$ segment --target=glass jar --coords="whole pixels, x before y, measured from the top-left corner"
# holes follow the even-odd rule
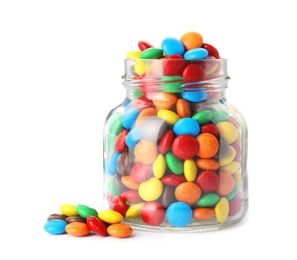
[[[136,229],[159,232],[194,232],[216,230],[238,222],[245,216],[248,207],[247,166],[248,133],[246,123],[241,113],[227,101],[225,93],[228,86],[227,59],[180,60],[158,59],[147,60],[135,59],[126,59],[123,83],[126,89],[126,95],[121,104],[111,110],[107,116],[104,131],[104,205],[122,214],[125,223]]]

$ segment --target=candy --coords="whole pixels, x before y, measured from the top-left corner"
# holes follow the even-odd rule
[[[144,223],[145,223],[148,225],[155,226],[159,226],[163,221],[165,217],[165,211],[163,207],[160,203],[155,201],[150,201],[152,202],[145,202],[143,206],[140,210],[140,215]]]
[[[225,89],[227,85],[226,62],[220,58],[219,52],[213,45],[204,42],[202,35],[193,31],[182,34],[181,38],[168,37],[163,39],[160,45],[154,45],[144,41],[138,41],[139,51],[127,52],[127,59],[125,63],[125,84],[127,95],[122,105],[113,110],[106,123],[104,142],[105,197],[111,209],[119,213],[126,221],[140,227],[154,226],[185,227],[208,227],[229,221],[228,216],[243,213],[244,176],[245,162],[242,158],[245,154],[244,147],[245,130],[241,130],[244,124],[239,115],[226,106]]]
[[[76,208],[76,210],[79,216],[81,216],[83,218],[87,218],[89,216],[97,216],[98,212],[93,208],[89,207],[85,205],[77,205]]]
[[[74,216],[78,215],[76,208],[76,206],[72,204],[62,204],[60,207],[60,212],[65,215],[68,216]]]
[[[108,225],[107,232],[108,234],[113,237],[120,238],[125,238],[131,236],[133,232],[133,229],[128,225],[123,223],[119,223],[117,224],[113,224],[109,226]]]
[[[67,224],[67,222],[63,220],[59,219],[51,219],[46,222],[44,226],[44,230],[50,234],[57,235],[65,233],[65,228]]]
[[[114,210],[102,210],[97,214],[99,219],[100,219],[106,223],[112,224],[119,223],[123,221],[123,216],[118,212]]]
[[[80,237],[84,236],[89,235],[91,230],[90,229],[86,223],[80,222],[74,222],[67,224],[67,226],[65,228],[66,233],[73,236]]]
[[[89,216],[86,220],[87,225],[90,230],[96,234],[102,236],[107,236],[107,227],[105,223],[100,219],[94,216]]]
[[[192,218],[192,210],[190,206],[187,203],[183,202],[174,202],[167,208],[166,215],[167,218],[169,223],[173,226],[176,227],[181,227],[185,226],[189,224]]]
[[[196,32],[192,31],[191,32],[187,32],[183,34],[180,38],[180,40],[183,44],[184,45],[186,50],[194,49],[196,48],[200,48],[203,44],[203,39],[202,35]]]

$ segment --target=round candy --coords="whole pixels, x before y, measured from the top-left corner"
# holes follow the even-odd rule
[[[213,46],[207,43],[203,43],[201,47],[207,50],[210,56],[212,56],[217,59],[220,59],[220,56],[218,50]]]
[[[173,173],[178,174],[182,174],[183,172],[183,168],[182,161],[171,152],[168,152],[165,156],[165,160],[168,167]],[[193,137],[189,136],[188,136],[190,140]],[[178,141],[177,145],[179,143]],[[179,145],[176,146],[179,147]],[[186,155],[188,155],[187,153]]]
[[[143,51],[149,48],[153,47],[153,45],[145,41],[139,41],[138,43],[138,47],[140,51]]]
[[[139,162],[136,162],[132,167],[130,174],[132,180],[136,182],[140,183],[144,181],[148,180],[151,175],[153,171],[152,166],[147,164],[143,164]]]
[[[188,50],[196,48],[200,48],[203,44],[203,39],[202,35],[196,32],[192,31],[185,33],[180,37],[180,41],[182,42],[185,47],[186,50]]]
[[[194,48],[196,49],[192,49],[185,52],[184,57],[185,60],[198,60],[205,59],[208,55],[208,51],[206,49],[202,48]]]
[[[215,212],[213,208],[201,207],[193,209],[193,217],[194,219],[202,221],[211,219],[212,218],[215,216]]]
[[[197,153],[197,155],[201,158],[205,158],[207,159],[212,157],[218,152],[219,148],[219,143],[216,137],[213,135],[209,133],[202,133],[196,137],[199,147]]]
[[[168,173],[170,174],[167,174],[161,178],[162,183],[166,184],[168,186],[173,186],[173,187],[177,186],[182,183],[187,181],[185,177],[182,175],[177,175],[172,173]]]
[[[164,156],[161,154],[159,154],[153,164],[153,173],[155,177],[159,179],[162,178],[165,173],[166,169],[166,162]]]
[[[141,198],[146,201],[152,201],[156,200],[161,196],[163,189],[163,185],[161,181],[157,178],[155,177],[151,177],[150,179],[140,184],[139,187],[138,191]]]
[[[172,130],[168,130],[164,135],[160,141],[159,146],[159,152],[162,154],[164,154],[168,152],[171,148],[172,143],[174,139],[174,134]]]
[[[174,155],[175,156],[180,159],[189,159],[193,158],[196,154],[198,150],[198,145],[197,141],[193,136],[185,134],[183,134],[178,136],[173,140],[172,147],[172,152]]]
[[[207,93],[201,89],[198,93],[198,91],[194,92],[187,92],[189,91],[182,92],[182,98],[188,101],[193,102],[199,102],[203,101],[207,99]]]
[[[87,225],[91,231],[98,235],[103,236],[107,236],[107,227],[105,223],[100,219],[97,217],[93,216],[89,216],[86,220]]]
[[[184,46],[182,42],[177,39],[172,37],[170,37],[163,39],[163,41],[161,42],[161,46],[164,53],[168,56],[175,54],[179,55],[183,55],[184,53]]]
[[[124,238],[132,236],[133,230],[129,225],[123,223],[119,223],[117,224],[113,224],[108,226],[107,231],[108,234],[113,237],[120,238]]]
[[[166,76],[181,76],[182,74],[182,72],[186,64],[184,58],[180,55],[176,54],[172,54],[174,55],[167,56],[164,62],[163,63],[163,74]]]
[[[192,112],[191,111],[190,103],[187,101],[181,98],[177,100],[176,105],[176,109],[177,113],[180,118],[189,117],[191,117]]]
[[[202,207],[209,207],[213,206],[219,201],[220,197],[215,193],[208,193],[201,196],[201,198],[196,202],[197,206]]]
[[[194,63],[187,65],[184,69],[182,73],[182,76],[184,80],[184,82],[186,85],[186,87],[191,87],[191,84],[186,84],[187,83],[191,83],[196,82],[203,81],[206,79],[206,75],[205,70],[202,65]],[[199,85],[194,85],[194,87],[199,87]]]
[[[66,221],[59,219],[51,219],[46,222],[44,226],[44,230],[50,234],[57,235],[65,233],[65,228],[68,223]]]
[[[239,133],[238,129],[232,124],[228,122],[220,122],[216,124],[220,132],[221,137],[225,139],[227,142],[229,144],[233,143],[238,137]]]
[[[188,118],[182,118],[177,121],[174,125],[173,130],[176,135],[182,135],[184,134],[189,135],[195,137],[199,134],[200,130],[200,126],[199,125],[194,119],[190,118],[186,117]]]
[[[186,159],[184,162],[184,175],[187,181],[191,182],[195,181],[197,173],[197,168],[194,160],[192,159]]]
[[[89,216],[97,216],[98,213],[96,209],[89,207],[85,205],[77,205],[76,208],[78,215],[86,219]]]
[[[192,210],[190,206],[187,203],[183,202],[174,202],[167,208],[166,215],[168,222],[173,226],[178,227],[182,227],[186,226],[191,222],[192,216]]]
[[[124,199],[120,196],[114,196],[111,200],[110,205],[111,209],[118,212],[123,216],[125,216],[126,213],[128,209],[129,208]]]
[[[235,182],[233,178],[229,173],[225,172],[219,172],[218,177],[219,175],[219,184],[215,190],[216,193],[221,196],[226,196],[227,194],[231,193],[234,188],[235,184]]]
[[[216,205],[215,208],[215,213],[217,221],[221,223],[225,222],[228,216],[229,212],[229,205],[228,200],[224,197],[222,197]]]
[[[185,182],[178,185],[175,190],[175,196],[178,201],[181,201],[191,205],[198,201],[201,195],[201,189],[195,183],[191,182]]]
[[[74,222],[67,224],[67,226],[65,228],[66,233],[70,235],[79,237],[88,235],[90,232],[91,231],[87,224],[82,222]]]
[[[152,47],[147,49],[146,49],[143,51],[141,53],[139,57],[141,59],[157,59],[162,57],[163,55],[163,50],[158,48]]]
[[[77,211],[76,210],[76,206],[72,204],[62,204],[60,207],[60,212],[65,215],[68,216],[74,216],[78,215]]]
[[[163,207],[160,203],[155,201],[150,201],[152,202],[145,202],[143,206],[140,210],[140,215],[144,223],[151,226],[159,226],[163,221],[165,217],[165,211]]]
[[[99,220],[100,219],[105,222],[111,224],[119,223],[123,221],[123,216],[118,212],[114,210],[103,210],[98,213]]]
[[[215,191],[218,187],[220,183],[220,179],[217,173],[214,172],[209,170],[204,170],[206,171],[201,172],[196,179],[196,184],[200,187],[202,192],[205,193],[211,192]]]
[[[157,145],[152,142],[148,140],[142,139],[136,145],[134,150],[135,160],[138,162],[145,164],[149,164],[151,163],[157,158],[158,152]]]

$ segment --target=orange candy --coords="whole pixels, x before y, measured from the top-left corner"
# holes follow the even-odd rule
[[[123,223],[119,223],[117,224],[112,224],[107,227],[107,233],[111,236],[119,238],[125,238],[131,236],[132,232],[133,234],[133,229],[128,225]]]
[[[235,185],[235,181],[233,177],[229,173],[225,172],[219,172],[218,176],[219,174],[220,183],[219,185],[215,191],[218,195],[222,196],[226,196],[228,194],[233,190]]]
[[[169,109],[173,108],[171,107],[176,104],[177,100],[177,96],[174,94],[166,92],[162,92],[160,93],[156,93],[158,94],[154,95],[153,100],[152,100],[157,109],[158,110]]]
[[[158,154],[158,150],[157,145],[150,141],[145,139],[141,139],[136,145],[134,151],[135,159],[136,161],[144,164],[148,164],[153,163],[155,159],[156,159]]]
[[[135,124],[136,127],[140,126],[140,125],[143,121],[143,120],[149,116],[156,116],[157,114],[157,113],[156,109],[152,107],[148,107],[148,108],[143,109],[139,114],[136,119]]]
[[[219,147],[219,143],[216,137],[213,135],[209,133],[200,133],[196,138],[197,141],[199,145],[199,150],[198,148],[197,155],[201,158],[205,158],[207,159],[213,157],[218,151]]]
[[[220,165],[219,164],[216,160],[212,159],[208,159],[198,158],[196,161],[196,165],[201,169],[206,170],[210,170],[214,171],[218,169],[219,169]]]
[[[199,48],[201,47],[203,43],[203,39],[202,35],[196,32],[187,32],[181,36],[180,40],[183,44],[186,50],[190,50],[195,48]]]
[[[178,116],[182,118],[187,117],[191,117],[191,108],[189,102],[184,99],[180,98],[179,100],[178,98],[176,105],[176,109]]]
[[[132,190],[138,190],[139,186],[139,183],[136,182],[131,179],[131,176],[122,176],[121,179],[122,184],[123,184],[128,188]]]
[[[183,182],[176,187],[175,192],[175,196],[178,201],[184,202],[190,205],[198,201],[201,195],[201,190],[199,187],[199,186],[192,182]]]
[[[193,218],[197,220],[207,220],[213,218],[215,214],[215,212],[213,208],[196,208],[194,209],[193,210]]]
[[[90,230],[87,224],[82,222],[73,222],[66,225],[65,229],[66,233],[70,234],[71,235],[79,237],[88,235],[90,232]]]

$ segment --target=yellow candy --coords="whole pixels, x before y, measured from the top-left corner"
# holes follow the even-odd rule
[[[230,174],[232,174],[239,170],[240,167],[240,163],[236,161],[232,161],[232,162],[222,168],[222,170],[229,173]]]
[[[78,214],[76,210],[76,206],[71,204],[62,204],[60,207],[60,212],[65,215],[68,216],[77,216]]]
[[[164,109],[159,111],[158,110],[157,116],[158,116],[168,123],[168,124],[173,125],[177,122],[180,118],[176,113],[170,110]]]
[[[127,217],[125,218],[134,218],[139,216],[140,215],[140,211],[144,204],[144,202],[140,202],[142,203],[138,203],[133,205],[129,207],[127,211],[125,216]]]
[[[161,154],[159,154],[153,164],[153,173],[155,177],[159,179],[162,178],[165,173],[166,168],[166,164],[164,156]]]
[[[123,221],[123,217],[119,212],[112,210],[103,210],[98,213],[98,217],[105,222],[111,224],[119,223]]]
[[[236,149],[229,145],[229,150],[227,154],[223,157],[220,158],[219,161],[220,166],[225,166],[232,162],[236,155]]]
[[[141,51],[134,50],[130,50],[132,51],[128,51],[126,54],[126,57],[129,59],[138,59],[141,53]]]
[[[242,179],[241,172],[239,171],[237,171],[232,175],[238,187],[238,189],[240,189],[242,185]]]
[[[184,164],[183,168],[184,166],[184,175],[187,181],[189,182],[193,182],[196,178],[197,172],[197,168],[195,163],[194,160],[190,159],[186,159],[188,160],[185,160]]]
[[[232,124],[229,122],[220,122],[215,126],[217,126],[220,132],[220,136],[225,139],[228,144],[230,144],[234,142],[238,137],[239,133],[238,129]]]
[[[146,72],[146,63],[144,61],[140,60],[136,60],[134,66],[134,71],[139,75],[141,75]]]
[[[163,185],[161,181],[157,178],[155,177],[153,177],[148,180],[140,184],[139,187],[138,191],[141,198],[146,201],[153,201],[158,199],[161,195],[163,191]]]
[[[216,218],[218,222],[222,223],[227,219],[229,212],[229,204],[228,200],[224,197],[222,197],[218,202],[215,207],[215,212]]]

